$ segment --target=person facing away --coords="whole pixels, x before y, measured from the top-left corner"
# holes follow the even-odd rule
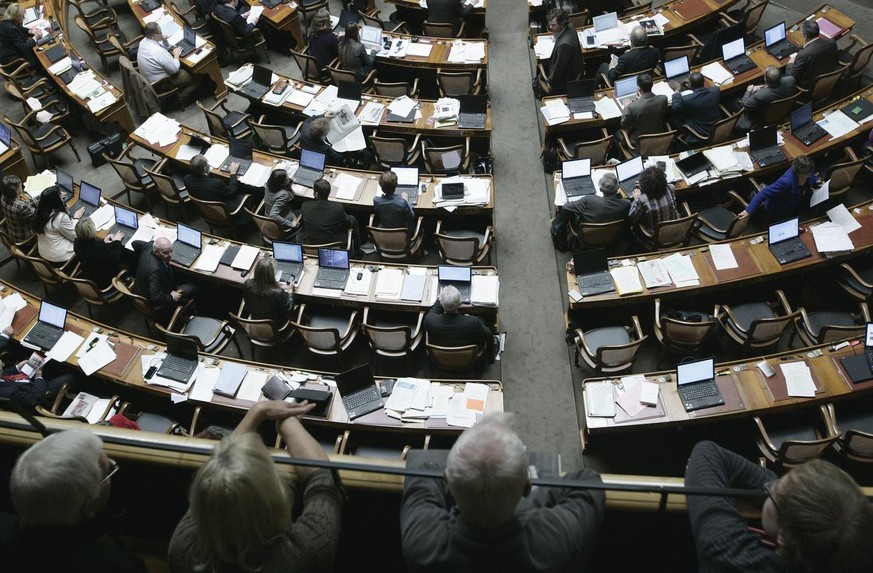
[[[550,57],[548,74],[546,78],[550,94],[563,94],[567,92],[567,82],[578,79],[582,72],[582,59],[581,48],[576,30],[570,24],[568,15],[563,9],[557,9],[550,12],[547,16],[548,27],[554,38],[554,46]]]
[[[327,9],[322,8],[317,11],[310,24],[310,30],[308,40],[308,48],[309,54],[315,58],[321,68],[326,68],[339,54],[338,50],[339,38],[333,33],[330,15]]]
[[[745,210],[741,212],[740,216],[752,215],[763,209],[768,219],[775,222],[798,216],[809,207],[812,191],[821,186],[821,182],[814,172],[816,166],[810,157],[803,155],[794,159],[790,168],[785,172],[773,183],[763,188],[754,196]]]
[[[794,94],[796,90],[796,83],[794,78],[789,75],[783,75],[777,66],[769,66],[764,70],[764,85],[749,85],[740,101],[740,107],[743,111],[735,129],[739,133],[746,133],[753,128],[761,127],[763,113],[769,105],[778,100],[786,98]]]
[[[604,512],[605,498],[603,491],[554,487],[532,487],[529,475],[528,456],[523,443],[512,427],[510,413],[492,413],[484,416],[479,423],[463,432],[449,452],[444,467],[444,480],[426,477],[406,476],[400,517],[403,554],[409,571],[414,572],[575,572],[584,572],[591,555]],[[443,469],[437,451],[412,450],[407,461],[407,469]],[[566,478],[597,484],[601,483],[600,475],[587,469],[569,474]]]
[[[718,86],[705,87],[705,77],[699,72],[695,71],[690,74],[687,83],[680,85],[676,82],[670,82],[670,86],[674,91],[671,104],[670,123],[676,130],[688,126],[703,137],[708,137],[721,117],[719,105],[720,97],[720,91]],[[691,142],[701,141],[692,133],[688,133]],[[684,94],[679,90],[690,89],[691,93]]]
[[[200,85],[200,76],[195,76],[181,68],[180,60],[182,48],[173,48],[171,52],[165,46],[167,38],[163,35],[160,25],[156,22],[148,22],[144,28],[144,38],[140,42],[136,57],[139,71],[148,82],[153,85],[166,78],[170,78],[172,85],[179,89],[180,96],[184,102],[192,102]]]
[[[0,191],[3,195],[0,199],[6,221],[5,228],[13,242],[19,243],[27,240],[35,234],[34,225],[39,196],[35,198],[24,192],[21,179],[14,175],[6,175],[0,181]]]
[[[638,98],[624,108],[620,121],[621,128],[626,131],[632,145],[637,146],[638,136],[664,132],[666,128],[665,123],[668,110],[667,97],[663,95],[657,95],[652,92],[653,86],[653,79],[650,73],[642,73],[637,76]]]
[[[247,279],[243,286],[243,300],[251,319],[269,319],[273,320],[277,328],[283,326],[291,317],[294,305],[291,293],[280,286],[275,277],[276,273],[275,261],[270,257],[260,257],[256,263],[251,278]]]
[[[84,216],[75,224],[75,232],[74,251],[81,265],[81,272],[83,277],[93,282],[101,289],[105,289],[110,285],[112,280],[120,271],[120,265],[123,248],[122,240],[125,236],[120,231],[114,235],[108,233],[102,240],[97,237],[95,224],[89,216]]]
[[[480,318],[472,315],[460,313],[461,297],[460,293],[456,287],[450,285],[443,287],[440,291],[438,299],[425,316],[424,324],[428,343],[441,346],[452,347],[486,343],[491,339],[492,331]]]
[[[573,225],[580,223],[605,223],[618,220],[622,220],[626,218],[631,204],[630,200],[621,196],[619,192],[619,183],[614,173],[605,173],[601,178],[598,184],[602,196],[595,194],[584,195],[578,199],[567,203],[561,208],[561,212],[568,224]]]
[[[379,176],[379,184],[383,196],[374,196],[373,200],[378,226],[382,228],[407,228],[410,232],[414,230],[416,219],[415,214],[410,204],[406,193],[396,194],[397,176],[393,171],[386,171]]]
[[[630,48],[619,56],[612,56],[609,64],[603,64],[598,74],[605,73],[611,82],[624,75],[654,69],[659,63],[661,56],[659,49],[648,45],[647,31],[642,26],[636,25],[629,34]]]
[[[375,61],[375,57],[367,52],[360,40],[360,34],[357,22],[351,22],[346,26],[344,39],[339,43],[338,47],[341,69],[349,71],[354,73],[357,81],[363,81],[371,70]]]
[[[264,213],[278,223],[284,232],[286,238],[292,238],[298,231],[298,219],[292,208],[293,195],[291,189],[291,179],[285,169],[275,169],[271,173],[265,185],[264,200]]]
[[[633,192],[634,199],[630,207],[628,217],[631,223],[641,223],[649,232],[653,232],[659,223],[680,218],[676,203],[675,196],[672,183],[668,185],[664,171],[656,167],[647,167],[642,173]]]
[[[357,218],[347,215],[341,203],[328,200],[331,189],[330,183],[323,178],[316,181],[313,187],[315,200],[303,203],[300,216],[301,231],[297,234],[300,242],[308,244],[347,243],[347,230],[352,229],[353,252],[357,252],[360,242]]]
[[[803,24],[801,29],[805,42],[798,52],[792,55],[792,61],[786,69],[787,74],[795,79],[796,84],[805,89],[810,89],[817,78],[822,75],[836,70],[839,64],[839,53],[836,43],[833,39],[820,36],[820,26],[815,19],[806,19]]]

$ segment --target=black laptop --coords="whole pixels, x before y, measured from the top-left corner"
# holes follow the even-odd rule
[[[80,182],[79,199],[73,206],[68,209],[70,213],[75,214],[80,208],[84,209],[83,216],[91,216],[100,206],[100,202],[102,193],[101,189],[83,180]]]
[[[341,290],[345,289],[349,274],[349,251],[341,249],[318,248],[319,268],[313,284],[314,287]]]
[[[56,185],[61,189],[61,193],[64,198],[64,203],[73,196],[73,179],[71,175],[59,168],[55,168],[56,178]],[[2,133],[2,129],[6,127],[0,124],[0,133]]]
[[[664,66],[665,78],[667,82],[675,81],[680,84],[688,81],[690,74],[689,60],[687,56],[681,56],[681,57],[670,60],[664,62]]]
[[[196,50],[196,34],[192,28],[187,25],[183,25],[183,36],[181,40],[171,48],[173,49],[180,48],[181,52],[180,57],[184,58]]]
[[[292,177],[292,182],[307,187],[312,188],[315,182],[323,176],[326,157],[324,153],[303,148],[301,151],[301,155],[298,167]]]
[[[595,108],[593,99],[594,91],[594,79],[583,79],[583,80],[568,81],[567,86],[568,106],[571,113],[593,112]]]
[[[188,382],[196,370],[198,363],[198,347],[197,342],[186,337],[166,332],[166,339],[167,343],[166,356],[156,374],[161,377],[177,381],[184,384]]]
[[[235,162],[239,164],[237,176],[242,178],[251,165],[253,156],[253,141],[250,139],[245,139],[229,138],[229,155],[220,168],[221,171],[229,173],[231,164]]]
[[[159,0],[144,0],[139,3],[140,8],[142,8],[146,13],[150,13],[159,7],[162,6],[162,2]]]
[[[715,381],[714,358],[707,358],[683,363],[677,365],[677,386],[686,411],[692,411],[716,406],[724,404],[724,399]]]
[[[60,43],[46,50],[45,54],[49,61],[54,64],[62,59],[67,56],[67,52],[65,46]]]
[[[764,34],[765,40],[765,48],[767,52],[775,58],[780,60],[786,58],[798,50],[786,37],[786,30],[784,21],[766,30]]]
[[[241,88],[240,91],[243,95],[254,99],[259,100],[271,89],[273,72],[268,68],[255,64],[254,63],[251,81]]]
[[[726,68],[735,76],[743,73],[757,67],[755,63],[745,54],[744,38],[742,38],[726,43],[722,47],[723,60]]]
[[[419,169],[416,167],[392,167],[391,170],[397,177],[397,185],[395,191],[397,193],[406,193],[408,197],[408,201],[412,206],[416,205],[418,197],[420,193],[420,186]]]
[[[573,256],[577,285],[580,293],[583,297],[598,295],[615,291],[614,283],[608,268],[607,250],[602,248],[575,252]]]
[[[37,322],[23,339],[24,343],[33,347],[36,347],[44,351],[50,350],[58,341],[62,336],[64,331],[67,313],[66,309],[62,307],[54,305],[46,301],[42,301],[41,303]]]
[[[584,195],[596,194],[596,189],[591,177],[591,160],[587,158],[572,160],[562,162],[561,171],[561,181],[568,201],[572,200]]]
[[[644,170],[644,165],[641,157],[637,156],[616,166],[616,174],[620,187],[629,195],[634,188],[636,183]]]
[[[750,130],[748,135],[749,143],[749,152],[754,161],[762,168],[788,160],[778,145],[777,130],[776,126],[766,126],[758,129]]]
[[[709,159],[702,152],[696,152],[683,159],[676,161],[675,165],[688,180],[700,173],[710,169],[712,165]]]
[[[374,379],[373,374],[368,364],[365,364],[335,375],[337,387],[350,420],[354,419],[384,407],[381,396]]]
[[[120,232],[124,237],[124,243],[126,244],[136,232],[138,228],[138,217],[136,212],[116,205],[114,208],[115,219],[116,223],[110,230],[109,234],[113,235]]]
[[[768,230],[768,246],[771,252],[778,262],[783,265],[791,263],[811,256],[811,254],[806,246],[799,238],[799,218],[795,217],[770,226]]]
[[[812,103],[810,102],[791,112],[790,117],[792,134],[795,138],[801,141],[804,145],[808,146],[828,135],[828,132],[812,120]]]
[[[272,247],[277,270],[281,272],[281,276],[280,281],[289,284],[294,283],[301,274],[303,270],[303,253],[301,244],[284,242],[274,241]]]
[[[468,267],[462,267],[442,265],[438,267],[438,288],[441,289],[447,286],[453,286],[459,291],[462,303],[469,304],[471,300],[471,292],[472,270]]]
[[[456,96],[460,103],[457,125],[459,128],[470,129],[482,129],[486,127],[487,105],[487,97],[483,95],[468,95],[466,96]]]
[[[187,268],[199,257],[202,247],[202,237],[200,231],[182,224],[177,224],[177,240],[174,242],[172,254],[172,261]]]

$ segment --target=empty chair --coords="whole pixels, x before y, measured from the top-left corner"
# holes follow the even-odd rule
[[[131,143],[115,158],[103,152],[103,157],[109,162],[121,180],[125,190],[113,196],[114,198],[126,192],[129,205],[134,206],[131,197],[131,192],[141,195],[145,199],[147,210],[151,210],[152,203],[150,195],[156,192],[156,185],[146,170],[159,168],[154,160],[145,158],[136,158],[131,155],[136,144]]]
[[[231,313],[230,317],[247,336],[250,343],[252,352],[251,356],[252,360],[256,360],[255,351],[257,347],[270,349],[279,347],[289,340],[294,332],[290,318],[282,324],[278,324],[272,319],[255,319],[251,317],[245,306],[245,301],[241,301],[237,314]]]
[[[873,266],[868,259],[853,262],[852,264],[846,263],[840,264],[840,270],[837,275],[837,284],[850,295],[857,300],[862,301],[867,301],[873,294]]]
[[[385,31],[400,33],[408,33],[405,29],[405,22],[401,22],[397,23],[383,20],[380,16],[381,12],[377,7],[368,12],[359,12],[359,15],[364,24],[376,27],[381,28]]]
[[[42,282],[46,296],[49,294],[48,287],[65,283],[65,276],[71,273],[77,261],[74,256],[61,266],[57,267],[52,263],[40,257],[38,253],[34,250],[33,254],[25,255],[21,258],[28,262],[39,280]]]
[[[420,310],[417,314],[403,313],[390,313],[375,311],[365,306],[361,327],[370,347],[375,354],[377,358],[406,358],[417,350],[424,337],[423,323],[425,312]]]
[[[437,174],[442,174],[463,172],[467,172],[469,168],[470,158],[470,137],[466,136],[464,144],[460,144],[442,147],[431,147],[427,140],[423,140],[421,144],[425,167],[428,173]]]
[[[798,87],[799,93],[798,99],[812,102],[813,109],[819,109],[831,102],[831,97],[835,90],[836,85],[840,80],[844,71],[842,67],[833,71],[823,74],[813,80],[812,84],[808,90]]]
[[[590,18],[588,9],[573,13],[570,13],[567,15],[570,23],[570,26],[577,29],[589,26]]]
[[[694,213],[676,219],[658,222],[655,229],[650,231],[642,220],[636,224],[632,228],[636,237],[645,248],[654,251],[678,246],[687,245],[690,239],[692,230],[698,215]],[[688,211],[687,206],[683,204],[684,210]]]
[[[854,151],[851,147],[847,146],[843,148],[843,157],[836,163],[829,167],[822,181],[830,181],[828,190],[829,198],[828,204],[835,202],[842,202],[849,190],[852,186],[858,174],[869,158],[865,156],[858,158]]]
[[[119,33],[117,28],[111,27],[92,28],[81,16],[75,15],[74,20],[76,25],[88,38],[100,58],[104,70],[108,71],[110,58],[117,56],[124,55],[110,41],[110,36],[114,35]]]
[[[56,94],[52,92],[45,90],[41,84],[36,84],[26,91],[21,89],[14,81],[7,81],[4,86],[8,94],[22,105],[23,112],[26,114],[32,111],[43,111],[51,115],[50,121],[57,123],[63,122],[69,115],[69,109],[65,101]],[[33,107],[30,103],[34,103]]]
[[[242,354],[238,343],[235,339],[235,331],[226,320],[218,320],[210,317],[193,315],[184,307],[177,307],[167,326],[157,325],[158,330],[169,336],[178,336],[196,342],[200,351],[212,354],[220,354],[232,340],[236,346],[238,353]]]
[[[689,64],[693,63],[699,52],[702,45],[693,40],[690,44],[677,46],[670,46],[663,48],[661,55],[661,61],[664,62],[670,61],[684,56],[688,58]]]
[[[617,136],[619,147],[623,154],[626,160],[638,156],[649,157],[655,155],[668,155],[678,135],[678,131],[674,130],[659,133],[643,134],[638,136],[636,145],[634,145],[629,135],[624,129],[619,129]]]
[[[37,111],[31,111],[22,118],[19,123],[12,121],[5,113],[3,117],[5,123],[15,129],[21,140],[31,153],[36,167],[38,156],[47,166],[51,166],[50,154],[66,145],[70,146],[76,157],[77,161],[82,161],[72,138],[65,128],[51,123],[42,124],[36,118]]]
[[[327,66],[327,70],[329,74],[332,85],[338,85],[342,82],[353,83],[361,83],[363,88],[364,93],[372,93],[372,86],[377,74],[377,70],[370,70],[364,79],[359,81],[354,70],[345,70],[339,67],[331,66]]]
[[[307,54],[293,50],[291,50],[291,54],[295,61],[305,81],[317,83],[325,83],[329,81],[330,77],[326,70],[321,67],[316,58]]]
[[[78,267],[76,267],[70,276],[59,270],[55,271],[62,282],[68,282],[72,284],[86,303],[88,311],[89,317],[93,317],[93,306],[107,306],[117,301],[123,297],[123,293],[119,291],[111,284],[104,289],[99,288],[97,284],[90,280],[78,274]]]
[[[631,318],[632,325],[628,326],[609,326],[596,328],[586,331],[581,328],[576,329],[574,339],[575,349],[574,362],[578,367],[580,355],[584,361],[586,365],[600,373],[618,372],[631,368],[636,355],[643,342],[647,339],[647,335],[643,335],[638,317],[634,314]]]
[[[212,107],[206,107],[199,101],[196,102],[197,106],[204,112],[209,130],[211,135],[221,137],[225,139],[234,138],[241,139],[245,139],[251,136],[252,132],[249,123],[251,116],[245,112],[232,111],[227,108],[227,98],[225,97],[216,102]]]
[[[483,92],[484,86],[482,80],[481,69],[458,72],[448,72],[438,69],[436,74],[437,84],[439,91],[440,97],[454,97],[464,95],[478,95]]]
[[[413,166],[419,162],[421,151],[419,144],[421,135],[416,133],[412,142],[403,137],[384,137],[378,135],[378,131],[374,131],[369,139],[376,161],[385,168],[405,166]]]
[[[182,176],[162,173],[157,169],[144,168],[144,170],[153,183],[158,192],[159,198],[164,202],[165,208],[165,213],[169,218],[169,211],[170,205],[179,206],[182,221],[187,221],[187,214],[185,206],[190,202],[190,196],[187,190]],[[164,167],[161,165],[156,165],[157,168]]]
[[[605,128],[601,128],[602,137],[598,139],[567,143],[564,138],[557,138],[558,150],[561,160],[584,159],[590,159],[592,165],[603,165],[607,160],[614,138],[608,134]]]
[[[809,311],[805,308],[799,308],[800,316],[795,319],[795,328],[790,343],[794,338],[794,334],[798,335],[805,346],[814,346],[841,340],[861,337],[864,334],[866,323],[871,321],[868,306],[865,302],[861,302],[857,313],[840,310],[823,310]]]
[[[300,138],[300,129],[303,123],[299,123],[295,126],[272,124],[266,123],[266,115],[262,115],[257,122],[252,120],[250,123],[251,128],[260,144],[258,148],[274,154],[286,156],[290,156],[294,150],[298,147],[298,142]]]
[[[419,96],[419,78],[412,78],[412,83],[406,82],[382,82],[375,78],[373,84],[373,91],[376,95],[395,98],[405,95],[416,100]]]
[[[338,313],[329,313],[325,312],[311,313],[306,312],[307,304],[300,304],[296,319],[291,325],[299,332],[307,348],[312,352],[319,355],[335,357],[341,368],[345,370],[344,353],[354,341],[358,332],[357,311],[342,311]]]
[[[454,347],[442,346],[436,345],[426,341],[426,351],[429,358],[439,369],[451,372],[465,372],[475,369],[479,364],[486,347],[485,343],[467,345]]]
[[[465,24],[463,21],[457,31],[455,32],[451,23],[436,23],[425,20],[421,25],[425,35],[434,37],[445,38],[463,38],[465,31]]]
[[[736,23],[743,22],[745,29],[745,37],[750,39],[754,38],[757,27],[770,0],[747,0],[746,4],[740,9],[730,11],[727,15],[722,14],[723,17],[732,23]]]
[[[437,221],[434,236],[441,260],[449,264],[459,266],[471,266],[479,264],[487,264],[490,260],[491,243],[493,232],[492,226],[488,225],[483,232],[465,229],[451,230],[443,229],[443,221]]]
[[[858,36],[854,34],[850,35],[851,44],[844,49],[840,51],[840,62],[844,65],[843,74],[840,81],[842,88],[842,94],[846,95],[853,89],[858,89],[865,70],[869,63],[873,54],[873,42],[867,43]],[[857,44],[859,47],[853,54],[852,50]]]
[[[771,347],[778,343],[782,335],[793,323],[800,314],[800,310],[792,312],[785,296],[781,290],[776,290],[776,302],[748,302],[732,307],[728,305],[715,305],[715,315],[727,335],[747,351]]]
[[[230,238],[236,238],[236,226],[235,219],[245,208],[251,196],[247,194],[242,196],[238,204],[234,209],[230,209],[224,201],[211,201],[199,200],[192,196],[190,198],[190,202],[199,212],[207,224],[210,233],[214,233],[216,228],[218,229],[225,230],[230,234]]]
[[[826,408],[822,406],[816,418],[810,416],[806,419],[798,421],[795,416],[787,416],[769,418],[766,425],[760,416],[753,417],[758,432],[755,443],[766,460],[780,468],[797,465],[821,456],[837,442],[839,436],[828,436],[824,429],[826,425]]]
[[[716,324],[715,318],[704,313],[684,311],[662,311],[660,298],[655,298],[654,335],[662,347],[675,354],[680,354],[696,356],[704,342],[706,342],[713,332]]]
[[[175,2],[170,1],[166,4],[172,12],[200,36],[208,40],[212,40],[213,34],[208,20],[201,17],[197,10],[197,6],[193,3],[185,10],[180,9]]]
[[[90,30],[101,30],[109,28],[117,28],[117,14],[106,2],[102,2],[89,0],[71,0],[69,3],[75,8],[79,16]]]
[[[827,436],[838,438],[834,444],[835,448],[844,458],[856,462],[869,463],[873,462],[873,415],[864,408],[854,408],[848,407],[842,409],[838,419],[834,404],[827,403],[823,406],[826,414]]]
[[[394,261],[402,261],[417,256],[423,245],[424,235],[422,225],[424,217],[417,217],[415,229],[411,233],[406,227],[398,228],[383,228],[375,225],[375,214],[371,214],[367,228],[369,235],[378,255],[381,260]]]
[[[714,242],[728,240],[742,235],[748,225],[749,217],[742,217],[738,216],[747,208],[747,202],[739,195],[731,190],[724,202],[705,209],[697,214],[697,219],[693,229],[695,236],[706,242]]]

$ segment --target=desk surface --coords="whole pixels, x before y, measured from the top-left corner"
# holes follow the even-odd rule
[[[31,174],[29,167],[23,155],[21,147],[18,142],[13,139],[10,147],[0,155],[0,168],[6,175],[17,175],[23,182]]]
[[[398,5],[396,6],[411,9],[420,9],[422,10],[427,9],[421,6],[418,0],[384,0],[388,3]],[[475,3],[471,2],[464,2],[467,3],[474,4],[473,13],[480,14],[485,14],[487,9],[488,0],[477,0]]]
[[[305,48],[307,42],[302,33],[300,21],[300,15],[297,2],[293,1],[280,3],[272,8],[268,8],[257,0],[244,0],[251,6],[259,6],[264,8],[261,17],[265,19],[273,28],[291,33],[297,43],[296,47],[299,51]]]
[[[388,32],[384,32],[383,37],[391,38],[393,42],[399,41],[422,45],[428,45],[432,48],[427,56],[418,56],[407,54],[401,58],[390,56],[386,54],[377,54],[376,64],[386,64],[399,65],[412,68],[438,68],[453,71],[460,71],[478,68],[486,68],[488,64],[489,48],[488,41],[483,39],[452,39],[424,36],[415,36]],[[481,45],[485,56],[479,61],[450,61],[450,55],[454,46],[468,45]]]

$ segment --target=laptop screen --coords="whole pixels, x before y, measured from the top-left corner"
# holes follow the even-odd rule
[[[94,206],[98,206],[101,198],[101,189],[83,180],[80,185],[80,199],[89,204]]]
[[[376,384],[369,364],[363,364],[344,372],[340,373],[335,376],[335,380],[337,384],[337,388],[341,396],[346,396],[369,387]]]
[[[568,98],[587,97],[593,96],[594,88],[594,84],[593,80],[576,80],[567,82],[567,88]]]
[[[253,143],[251,139],[245,139],[229,138],[229,155],[232,157],[247,160],[251,160],[253,151]]]
[[[186,25],[183,28],[183,40],[187,43],[192,46],[196,46],[196,35],[193,29]]]
[[[268,68],[261,66],[257,65],[253,65],[252,81],[257,84],[264,86],[268,86],[272,84],[272,71]]]
[[[201,246],[201,232],[185,225],[177,223],[177,236],[178,240],[199,249]]]
[[[11,145],[11,133],[9,127],[4,124],[0,123],[0,141],[8,147],[12,146]]]
[[[790,117],[792,130],[795,131],[800,129],[805,125],[812,122],[812,103],[810,102],[791,112]]]
[[[679,386],[702,381],[706,381],[714,379],[714,358],[708,358],[695,361],[683,363],[677,365],[677,383]]]
[[[865,347],[869,348],[873,348],[873,323],[866,323]]]
[[[637,156],[616,166],[616,174],[620,182],[631,178],[642,172],[644,168],[641,156]]]
[[[471,282],[471,268],[467,267],[445,266],[438,266],[438,281],[455,282]]]
[[[300,167],[302,167],[319,171],[323,171],[326,155],[323,153],[303,148],[301,152]]]
[[[632,76],[632,77],[617,79],[615,82],[615,97],[620,98],[634,93],[638,90],[637,81],[637,76]]]
[[[382,44],[382,33],[383,31],[380,27],[365,25],[360,30],[360,38],[362,43],[377,44]]]
[[[392,167],[391,170],[397,177],[397,186],[417,186],[419,183],[419,169],[414,167]]]
[[[196,341],[183,336],[174,335],[170,333],[166,333],[167,350],[167,354],[191,360],[197,360],[198,352],[198,346]]]
[[[688,56],[683,56],[681,57],[664,62],[665,75],[667,79],[686,74],[689,72]]]
[[[754,151],[771,147],[777,144],[776,126],[769,126],[758,129],[749,131],[749,147],[751,151]]]
[[[56,184],[67,192],[72,193],[73,189],[73,179],[71,175],[60,169],[56,167]]]
[[[598,32],[617,27],[618,20],[617,16],[617,12],[613,12],[593,17],[593,24],[595,32]]]
[[[475,95],[468,95],[466,96],[456,96],[460,103],[459,109],[459,113],[485,113],[487,109],[487,96]]]
[[[590,249],[582,251],[578,251],[573,254],[574,266],[574,272],[577,276],[585,274],[595,273],[608,270],[608,259],[606,249],[602,248]]]
[[[302,262],[303,260],[302,246],[300,244],[281,242],[273,242],[273,256],[277,261],[294,262]]]
[[[765,31],[765,43],[767,47],[771,46],[776,43],[780,41],[786,37],[785,26],[784,21],[779,24]]]
[[[571,160],[562,162],[562,179],[567,179],[577,177],[589,176],[591,171],[591,160],[587,158],[585,159]]]
[[[768,244],[774,244],[786,240],[797,237],[799,233],[799,218],[795,218],[771,225],[768,230]]]
[[[349,254],[348,250],[338,249],[318,248],[319,267],[343,269],[348,270],[349,268]]]
[[[722,46],[723,56],[723,60],[729,60],[742,55],[745,49],[743,37],[741,38],[727,43]]]
[[[338,82],[337,99],[342,99],[356,101],[360,101],[362,94],[362,84],[358,82],[344,82]]]
[[[134,229],[138,229],[138,218],[136,212],[117,206],[114,207],[116,223]]]
[[[67,312],[66,308],[54,305],[46,301],[42,301],[40,307],[39,316],[38,320],[41,322],[47,323],[60,328],[64,328]]]

